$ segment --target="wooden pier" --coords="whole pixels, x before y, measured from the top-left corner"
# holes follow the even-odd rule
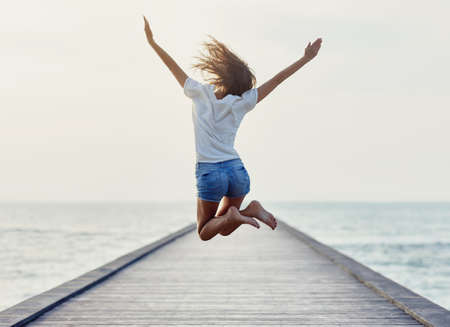
[[[0,326],[95,326],[210,325],[233,326],[290,325],[313,326],[450,326],[450,312],[282,222],[274,232],[264,225],[258,230],[245,225],[228,237],[218,236],[207,242],[201,241],[196,233],[194,224],[59,286],[16,305],[0,313]]]

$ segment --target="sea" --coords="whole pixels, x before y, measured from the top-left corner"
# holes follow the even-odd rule
[[[0,311],[65,282],[179,229],[195,221],[196,210],[195,202],[97,203],[0,203]],[[277,217],[324,243],[351,257],[443,307],[450,310],[450,203],[421,203],[397,202],[393,203],[363,202],[261,202]]]

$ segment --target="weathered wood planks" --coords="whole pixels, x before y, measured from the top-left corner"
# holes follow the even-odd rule
[[[184,325],[259,326],[263,325],[344,326],[420,326],[421,324],[392,303],[370,283],[383,282],[384,292],[391,282],[397,297],[402,287],[378,274],[358,263],[281,222],[278,229],[273,231],[263,226],[259,231],[245,225],[228,237],[219,236],[207,242],[201,241],[190,226],[178,235],[176,240],[152,250],[150,255],[136,257],[132,264],[109,276],[93,287],[76,294],[31,322],[26,326],[120,326]],[[0,314],[0,326],[5,326],[7,316]],[[367,284],[361,278],[372,278]],[[441,307],[436,305],[434,309],[436,314]],[[412,293],[416,301],[421,297]],[[53,293],[59,294],[57,287]]]

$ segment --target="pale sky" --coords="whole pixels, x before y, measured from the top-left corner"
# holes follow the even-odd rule
[[[157,55],[147,44],[144,36],[142,14],[147,15],[156,40],[190,76],[202,81],[201,76],[190,67],[208,33],[229,46],[248,62],[256,74],[258,86],[301,57],[308,42],[323,37],[322,49],[317,57],[289,78],[244,118],[236,140],[236,147],[250,174],[251,190],[249,197],[263,200],[336,201],[450,201],[450,95],[449,91],[450,57],[450,1],[263,1],[259,0],[219,1],[3,1],[0,5],[0,201],[109,201],[192,200],[196,197],[194,172],[195,154],[190,100]]]

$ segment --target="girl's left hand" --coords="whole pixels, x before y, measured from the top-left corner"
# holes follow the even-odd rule
[[[304,58],[305,56],[308,60],[312,60],[318,53],[321,46],[322,40],[321,38],[317,38],[311,45],[311,43],[310,41],[305,49],[305,51]]]
[[[145,28],[144,28],[148,42],[153,42],[153,34],[151,30],[148,22],[145,16],[143,16],[145,24]]]

